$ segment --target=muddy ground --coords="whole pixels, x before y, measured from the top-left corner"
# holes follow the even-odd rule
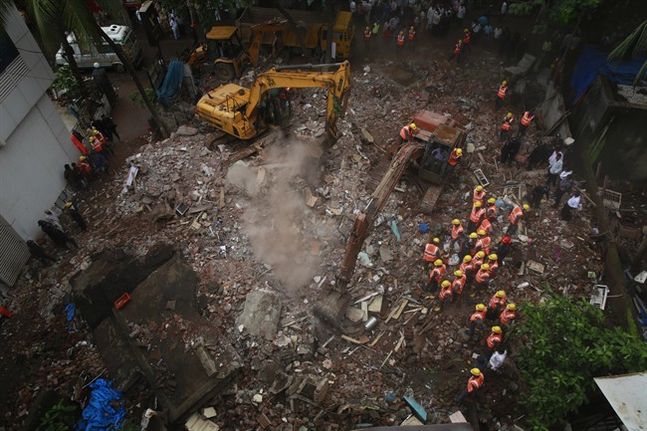
[[[84,400],[83,384],[100,374],[109,378],[86,326],[77,318],[78,331],[69,334],[63,310],[69,292],[68,279],[89,265],[94,254],[115,247],[142,256],[159,243],[171,243],[199,276],[196,300],[202,316],[217,326],[242,359],[242,373],[229,390],[212,400],[218,414],[212,420],[223,429],[349,429],[358,424],[400,424],[410,413],[401,397],[409,392],[428,410],[430,423],[448,422],[448,415],[460,409],[489,429],[514,425],[524,413],[518,402],[521,387],[514,364],[514,340],[509,340],[511,357],[500,376],[488,375],[484,389],[464,406],[455,405],[454,396],[464,387],[475,353],[483,353],[485,332],[472,341],[463,335],[473,304],[487,301],[495,290],[503,288],[522,311],[526,301],[537,301],[550,292],[588,298],[593,287],[587,272],[599,273],[601,264],[588,238],[591,225],[588,207],[570,223],[561,222],[550,201],[533,210],[523,231],[528,240],[516,240],[513,253],[486,291],[467,290],[461,302],[440,309],[437,298],[422,290],[426,274],[421,258],[426,237],[417,227],[423,221],[441,234],[455,217],[467,221],[471,202],[468,196],[476,183],[473,170],[480,167],[489,179],[488,195],[501,198],[507,181],[522,182],[528,190],[546,178],[542,175],[527,180],[522,167],[495,162],[500,145],[497,133],[503,111],[494,112],[494,99],[505,66],[493,41],[478,41],[460,65],[447,61],[452,41],[421,39],[415,51],[408,52],[406,65],[395,53],[373,50],[370,57],[353,60],[353,89],[346,115],[338,124],[343,136],[332,146],[318,145],[323,131],[324,93],[306,90],[295,96],[289,136],[277,129],[258,139],[262,151],[245,158],[240,175],[231,175],[230,165],[243,145],[222,144],[210,128],[196,121],[192,125],[198,128],[159,142],[123,149],[140,169],[135,189],[123,192],[128,163],[113,161],[113,174],[102,177],[82,197],[81,208],[91,227],[86,233],[70,227],[81,249],[57,253],[59,262],[44,269],[33,263],[10,293],[13,318],[3,320],[0,371],[2,421],[6,429],[19,429],[39,393],[50,389],[78,401]],[[445,187],[431,217],[420,213],[418,206],[422,194],[414,173],[408,173],[394,192],[363,248],[371,263],[358,266],[349,288],[354,301],[376,292],[384,296],[377,327],[362,333],[361,323],[344,323],[345,333],[355,339],[367,335],[369,342],[359,345],[311,317],[313,303],[333,288],[356,212],[363,210],[377,181],[388,167],[388,150],[396,142],[399,129],[421,109],[447,114],[468,132],[467,142],[477,149],[465,156],[456,175]],[[261,287],[277,293],[283,306],[277,333],[269,339],[250,335],[236,322],[248,293]],[[282,375],[327,379],[327,392],[317,402],[280,393],[265,397],[273,383]],[[129,420],[137,424],[151,397],[126,393]],[[526,152],[541,141],[543,135],[535,123],[523,141]],[[184,201],[197,211],[181,217],[174,214],[173,206]],[[545,265],[543,273],[517,269],[530,259]],[[493,238],[497,242],[507,224],[502,218],[495,226]],[[402,237],[399,241],[387,224],[393,218]],[[375,139],[372,144],[363,139],[362,127]],[[508,106],[519,118],[523,106]],[[397,318],[387,318],[406,301]],[[261,402],[252,401],[255,394],[263,394]]]

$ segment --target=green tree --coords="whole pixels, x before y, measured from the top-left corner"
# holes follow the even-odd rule
[[[546,17],[551,23],[565,25],[575,22],[581,15],[595,10],[602,0],[562,0],[558,1],[540,0],[526,0],[526,1],[511,3],[509,9],[510,13],[520,15],[528,15],[532,13],[538,12],[540,16]]]
[[[556,296],[538,304],[529,304],[522,309],[524,318],[514,332],[520,347],[518,363],[527,393],[523,402],[528,411],[530,425],[535,430],[543,430],[562,421],[568,413],[583,405],[594,386],[593,377],[643,370],[647,367],[647,345],[638,337],[619,328],[606,328],[603,313],[583,300],[572,302],[565,298]]]
[[[632,31],[608,56],[608,61],[613,61],[628,60],[632,58],[643,56],[647,53],[647,20],[645,20]],[[634,85],[638,85],[639,82],[647,77],[647,61],[646,59],[634,79]]]

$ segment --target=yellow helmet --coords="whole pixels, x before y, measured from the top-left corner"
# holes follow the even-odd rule
[[[456,270],[454,273],[455,276],[457,277],[461,277],[463,276],[463,272],[460,270]]]
[[[486,271],[490,269],[490,268],[489,264],[485,263],[484,262],[481,266],[481,269]]]
[[[508,81],[507,80],[503,80],[502,83],[502,85],[507,85],[508,83]]]
[[[457,226],[461,224],[460,220],[458,219],[453,219],[451,223],[453,224],[451,225],[455,225]]]
[[[435,237],[434,237],[432,241],[435,244],[439,244],[440,242],[439,238]]]
[[[72,202],[69,201],[64,204],[64,208],[67,209],[71,207],[72,207]]]
[[[475,256],[478,258],[483,258],[485,256],[485,252],[481,250],[482,251],[478,251]]]
[[[469,238],[472,239],[477,239],[478,237],[477,233],[475,232],[473,232],[469,234]]]
[[[462,152],[463,153],[461,148],[457,148],[456,151],[457,156],[462,156]]]
[[[507,303],[506,309],[511,311],[515,311],[516,309],[516,305],[513,303],[509,303],[508,305]]]
[[[483,186],[481,185],[477,185],[475,189],[478,193],[479,192],[483,191]]]
[[[450,286],[451,285],[450,281],[446,280],[443,280],[441,284],[442,285],[440,286],[445,288]]]
[[[493,326],[491,329],[492,332],[496,334],[501,334],[502,332],[502,330],[500,326]]]
[[[495,261],[499,258],[498,257],[497,255],[493,253],[488,256],[489,259]]]
[[[442,265],[443,263],[441,259],[437,259],[434,261],[434,265],[438,267]]]
[[[86,156],[82,155],[79,157],[80,162],[81,161],[85,161],[87,159]]]
[[[523,209],[526,211],[530,210],[530,206],[528,204],[524,203],[523,205]]]
[[[482,229],[479,229],[477,232],[478,235],[480,236],[484,236],[486,235],[486,231]]]
[[[477,208],[481,208],[482,204],[481,201],[477,201],[474,203],[474,207]]]
[[[494,204],[496,203],[496,199],[493,197],[491,197],[487,199],[487,203],[490,204]]]
[[[497,297],[501,298],[506,297],[506,292],[503,290],[499,290],[495,293],[496,297]]]
[[[467,263],[471,261],[472,260],[472,256],[468,255],[465,255],[463,259],[463,262]]]
[[[412,122],[412,124],[411,122],[409,126],[411,129],[415,129],[413,130],[417,129],[417,128],[416,124]]]
[[[474,376],[480,376],[481,374],[481,372],[479,368],[472,368],[470,371],[470,373]]]
[[[486,310],[486,306],[484,304],[480,303],[478,304],[476,304],[475,309],[477,311],[484,311]]]
[[[513,113],[512,112],[508,112],[505,117],[506,118],[511,118],[513,117]]]

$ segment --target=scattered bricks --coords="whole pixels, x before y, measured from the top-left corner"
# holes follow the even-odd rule
[[[263,413],[262,413],[258,416],[257,421],[263,430],[272,427],[273,425],[272,423],[267,416]]]
[[[320,404],[326,399],[328,393],[329,387],[328,379],[327,378],[323,378],[317,385],[315,390],[314,397],[313,399],[315,403]]]

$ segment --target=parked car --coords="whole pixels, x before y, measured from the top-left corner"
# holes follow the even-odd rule
[[[105,42],[98,45],[93,40],[79,41],[73,33],[69,33],[67,39],[74,52],[74,57],[77,63],[80,68],[92,68],[96,62],[102,67],[113,67],[118,70],[123,70],[123,64],[111,47]],[[126,56],[134,65],[138,65],[141,61],[142,57],[142,49],[132,29],[126,26],[120,25],[111,25],[101,28],[110,38],[116,44],[121,46]],[[62,65],[68,64],[61,46],[56,55],[56,65]]]

